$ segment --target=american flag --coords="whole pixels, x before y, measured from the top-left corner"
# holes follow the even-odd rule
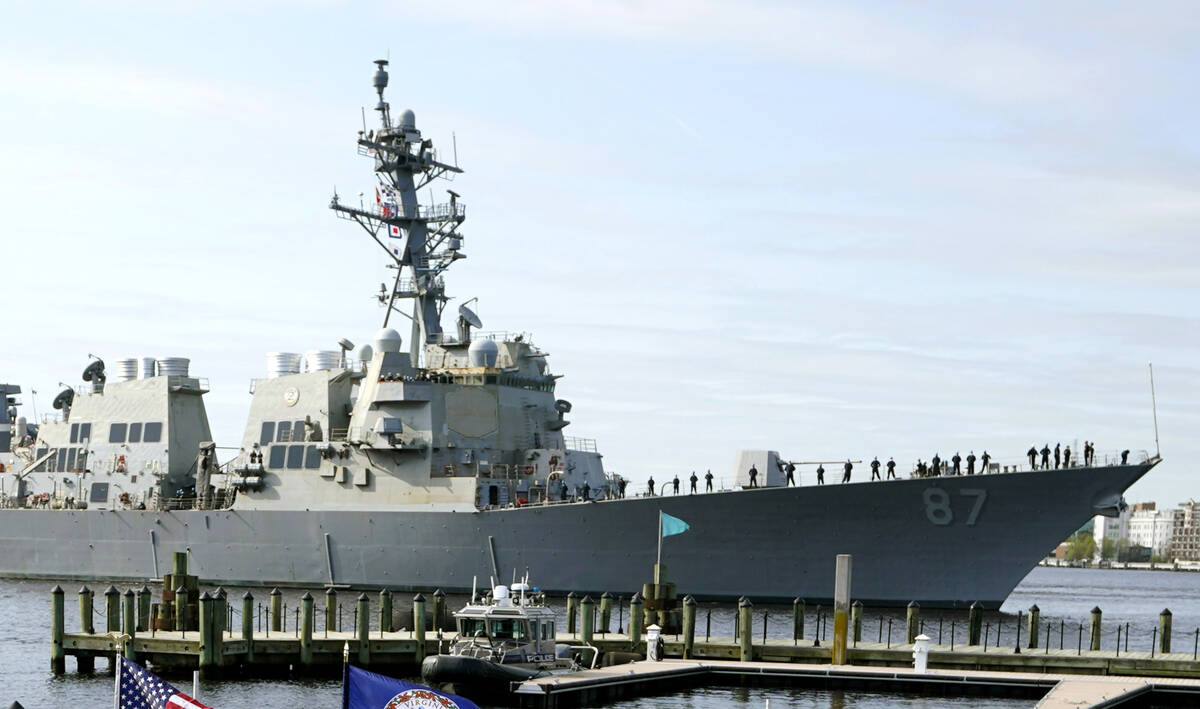
[[[119,709],[211,709],[179,691],[155,675],[123,657],[120,660]]]

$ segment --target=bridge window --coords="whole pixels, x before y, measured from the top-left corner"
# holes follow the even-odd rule
[[[292,441],[304,441],[306,437],[305,432],[305,426],[304,421],[295,421],[293,427]]]
[[[70,471],[75,469],[78,450],[79,449],[73,448],[68,449],[66,471]]]
[[[505,619],[491,619],[491,638],[499,640],[510,640],[523,641],[527,639],[528,635],[526,621]]]
[[[306,448],[304,463],[304,467],[310,470],[314,470],[320,468],[321,456],[318,446],[311,445]]]
[[[149,422],[144,424],[143,433],[143,442],[150,443],[156,443],[161,441],[163,424],[160,422]]]
[[[69,441],[71,443],[77,443],[79,439],[78,435],[79,431],[79,425],[79,423],[71,424],[70,430]]]
[[[140,423],[133,423],[129,424],[128,435],[128,443],[140,443],[142,439],[143,428],[143,424],[139,422]]]
[[[269,421],[264,421],[261,425],[260,436],[259,441],[260,445],[265,445],[270,443],[273,441],[275,434],[275,422]]]
[[[51,472],[65,472],[67,469],[67,461],[68,449],[64,448],[59,449],[55,469]]]
[[[79,430],[79,442],[83,443],[90,440],[91,432],[91,423],[81,423]]]
[[[269,462],[269,467],[273,469],[282,469],[284,466],[287,447],[279,445],[274,445],[270,447]]]
[[[294,470],[302,468],[305,447],[301,445],[292,445],[287,447],[287,453],[286,468]]]
[[[109,443],[124,443],[126,439],[127,425],[123,423],[114,423],[110,425]]]
[[[482,637],[486,635],[485,620],[480,618],[459,618],[459,632],[462,637]]]

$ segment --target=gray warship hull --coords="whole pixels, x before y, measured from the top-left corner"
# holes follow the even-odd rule
[[[853,597],[867,604],[892,605],[916,601],[932,606],[1000,605],[1033,566],[1093,515],[1117,509],[1123,492],[1157,463],[1156,459],[1144,464],[725,492],[463,512],[376,510],[190,510],[186,511],[10,510],[0,511],[0,576],[144,581],[167,571],[172,552],[187,550],[192,571],[209,582],[279,585],[333,585],[400,590],[466,591],[497,573],[503,580],[528,568],[548,592],[632,593],[652,578],[659,510],[687,521],[690,531],[664,540],[663,561],[680,591],[704,600],[747,596],[755,600],[826,599],[831,596],[835,554],[853,554]]]

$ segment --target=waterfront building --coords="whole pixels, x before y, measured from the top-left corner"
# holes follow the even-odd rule
[[[1170,549],[1170,557],[1176,561],[1200,561],[1200,503],[1190,498],[1187,502],[1181,504],[1176,515]]]
[[[1177,509],[1163,510],[1156,509],[1155,502],[1136,504],[1129,520],[1128,540],[1131,544],[1150,548],[1155,555],[1166,559],[1172,553],[1171,544],[1175,529],[1176,518],[1182,515],[1182,510]]]

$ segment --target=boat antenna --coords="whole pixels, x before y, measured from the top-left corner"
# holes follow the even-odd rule
[[[477,575],[473,576],[472,591],[471,596],[470,603],[474,604],[476,600],[477,586]]]
[[[1159,445],[1159,439],[1157,419],[1155,393],[1154,386],[1152,361],[1149,365],[1150,384],[1152,400],[1152,408],[1154,424],[1156,451],[1156,457],[1161,457]]]

